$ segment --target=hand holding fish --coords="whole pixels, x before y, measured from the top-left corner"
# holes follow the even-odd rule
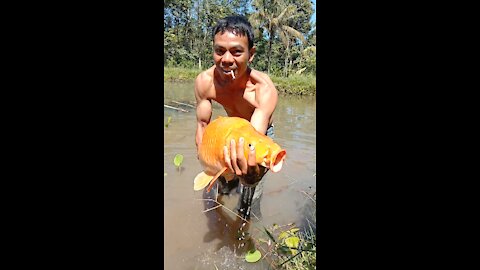
[[[238,117],[219,117],[208,124],[205,129],[200,143],[198,146],[198,154],[199,160],[204,170],[195,177],[194,182],[194,190],[200,190],[208,186],[207,191],[210,191],[213,185],[220,175],[224,175],[227,181],[234,179],[233,174],[240,176],[246,184],[254,185],[261,179],[267,168],[273,172],[280,171],[287,152],[283,149],[270,138],[256,130],[249,121]],[[225,145],[230,143],[230,149]],[[238,138],[238,144],[235,142]]]
[[[257,182],[260,178],[260,174],[261,174],[259,166],[256,161],[256,152],[254,146],[249,147],[248,160],[245,157],[243,153],[244,145],[244,138],[240,137],[237,145],[233,138],[230,142],[230,151],[228,151],[228,147],[224,145],[224,152],[225,162],[232,173],[245,178],[246,182],[253,184]],[[241,153],[238,156],[237,153]]]

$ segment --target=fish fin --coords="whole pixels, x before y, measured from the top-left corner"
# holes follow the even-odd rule
[[[225,167],[223,168],[215,175],[211,181],[209,187],[208,185],[207,192],[209,192],[210,191],[213,185],[218,178],[227,168],[228,167]]]
[[[213,178],[215,176],[208,175],[204,172],[201,172],[195,177],[194,182],[194,190],[197,191],[201,190],[207,186]]]

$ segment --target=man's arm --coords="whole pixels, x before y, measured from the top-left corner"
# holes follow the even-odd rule
[[[274,111],[277,104],[278,94],[271,80],[266,75],[252,71],[251,77],[256,83],[255,85],[251,84],[246,86],[252,91],[256,91],[256,99],[257,107],[252,116],[250,121],[256,130],[263,134],[265,134]],[[243,152],[244,142],[242,137],[237,144],[234,140],[230,145],[230,152],[225,146],[224,151],[225,161],[227,164],[228,168],[237,174],[245,177],[246,179],[251,178],[248,182],[257,182],[265,172],[264,168],[260,169],[256,163],[255,156],[255,149],[249,150],[248,161],[242,154],[236,155]]]
[[[204,131],[206,127],[210,121],[212,113],[212,108],[211,101],[207,97],[207,93],[209,86],[208,80],[206,80],[203,73],[198,75],[195,81],[195,85],[194,90],[197,104],[196,107],[197,129],[196,130],[195,142],[197,147],[197,153],[198,151],[198,147],[202,141]]]
[[[257,106],[252,115],[250,121],[254,128],[262,134],[266,134],[267,129],[278,101],[278,93],[273,83],[269,77],[265,74],[256,71],[252,71],[251,74],[252,79],[257,82],[256,85],[255,94]]]

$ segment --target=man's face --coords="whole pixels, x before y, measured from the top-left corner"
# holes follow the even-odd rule
[[[244,35],[236,35],[226,30],[222,35],[221,31],[214,36],[213,53],[213,57],[216,67],[222,78],[232,78],[231,71],[232,69],[236,78],[246,73],[248,61],[253,59],[254,49],[253,47],[249,52],[248,45],[248,38]]]

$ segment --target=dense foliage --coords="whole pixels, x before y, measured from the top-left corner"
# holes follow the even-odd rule
[[[211,30],[218,19],[234,14],[244,15],[248,18],[255,30],[255,45],[257,49],[256,56],[252,64],[253,68],[278,76],[287,77],[292,74],[316,74],[315,62],[316,38],[316,24],[309,21],[314,12],[312,0],[174,0],[164,0],[164,66],[169,67],[177,67],[205,69],[213,65],[212,54],[212,37]]]

